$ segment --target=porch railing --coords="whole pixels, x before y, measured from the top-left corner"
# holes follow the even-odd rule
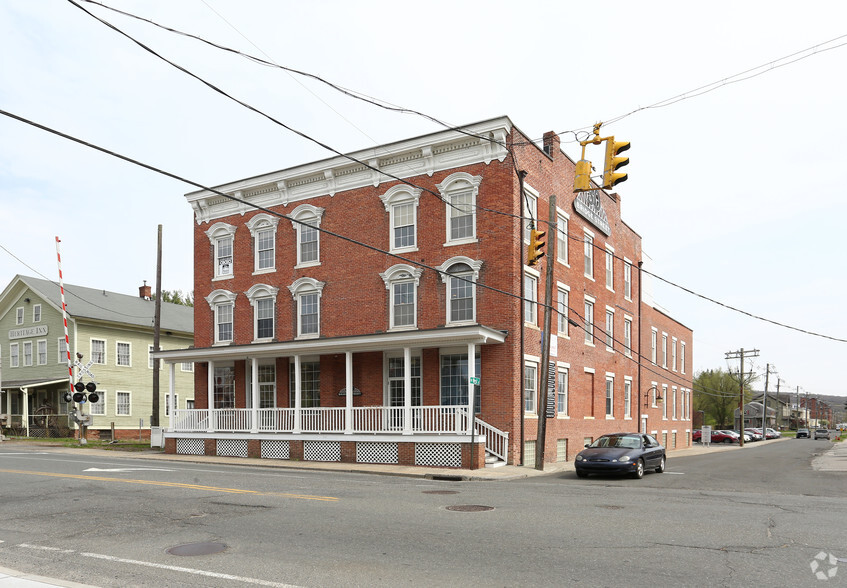
[[[509,433],[498,429],[481,420],[476,417],[475,424],[477,431],[484,435],[486,440],[485,445],[487,451],[504,461],[508,461],[507,457]]]

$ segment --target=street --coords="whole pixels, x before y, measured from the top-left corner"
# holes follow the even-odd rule
[[[672,586],[822,585],[813,572],[831,570],[830,554],[844,567],[826,585],[847,585],[847,545],[844,537],[846,473],[813,470],[812,459],[832,446],[831,442],[791,439],[758,447],[669,458],[665,474],[647,473],[642,480],[608,477],[577,478],[572,471],[500,482],[439,481],[416,478],[263,467],[251,464],[238,466],[127,458],[120,454],[60,453],[49,448],[9,444],[0,445],[0,566],[98,586],[519,586],[523,585]],[[167,550],[183,546],[207,555],[174,555]]]

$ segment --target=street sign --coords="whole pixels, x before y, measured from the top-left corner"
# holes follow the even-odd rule
[[[469,379],[469,383],[472,385],[479,385],[480,383],[480,378],[478,377],[470,377]]]

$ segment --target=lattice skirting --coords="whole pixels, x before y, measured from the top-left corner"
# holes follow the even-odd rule
[[[361,463],[394,464],[399,464],[399,449],[397,443],[379,442],[360,442],[356,444],[356,462]]]
[[[245,439],[218,439],[216,445],[217,456],[248,457],[248,441]]]
[[[176,439],[176,454],[195,455],[205,455],[205,447],[203,439]]]
[[[419,443],[415,445],[415,465],[425,466],[448,467],[461,467],[462,463],[462,457],[461,446],[457,444],[433,443]]]
[[[341,443],[334,441],[304,441],[304,460],[309,461],[316,461],[337,462],[341,462]]]
[[[273,440],[266,440],[261,442],[261,458],[272,459],[290,459],[290,445],[289,441]]]

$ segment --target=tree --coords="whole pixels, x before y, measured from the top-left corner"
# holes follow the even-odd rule
[[[194,307],[194,302],[193,300],[194,296],[193,292],[188,293],[184,293],[180,290],[175,290],[171,291],[167,290],[162,290],[162,301],[173,303],[190,307]],[[157,299],[157,294],[153,294],[153,299]]]
[[[739,405],[739,385],[738,374],[732,374],[720,368],[714,370],[705,370],[698,373],[693,380],[694,404],[694,409],[704,412],[704,424],[709,423],[722,429],[734,427],[734,411]],[[744,382],[744,403],[748,402],[750,394],[748,387],[755,378],[746,375]]]

